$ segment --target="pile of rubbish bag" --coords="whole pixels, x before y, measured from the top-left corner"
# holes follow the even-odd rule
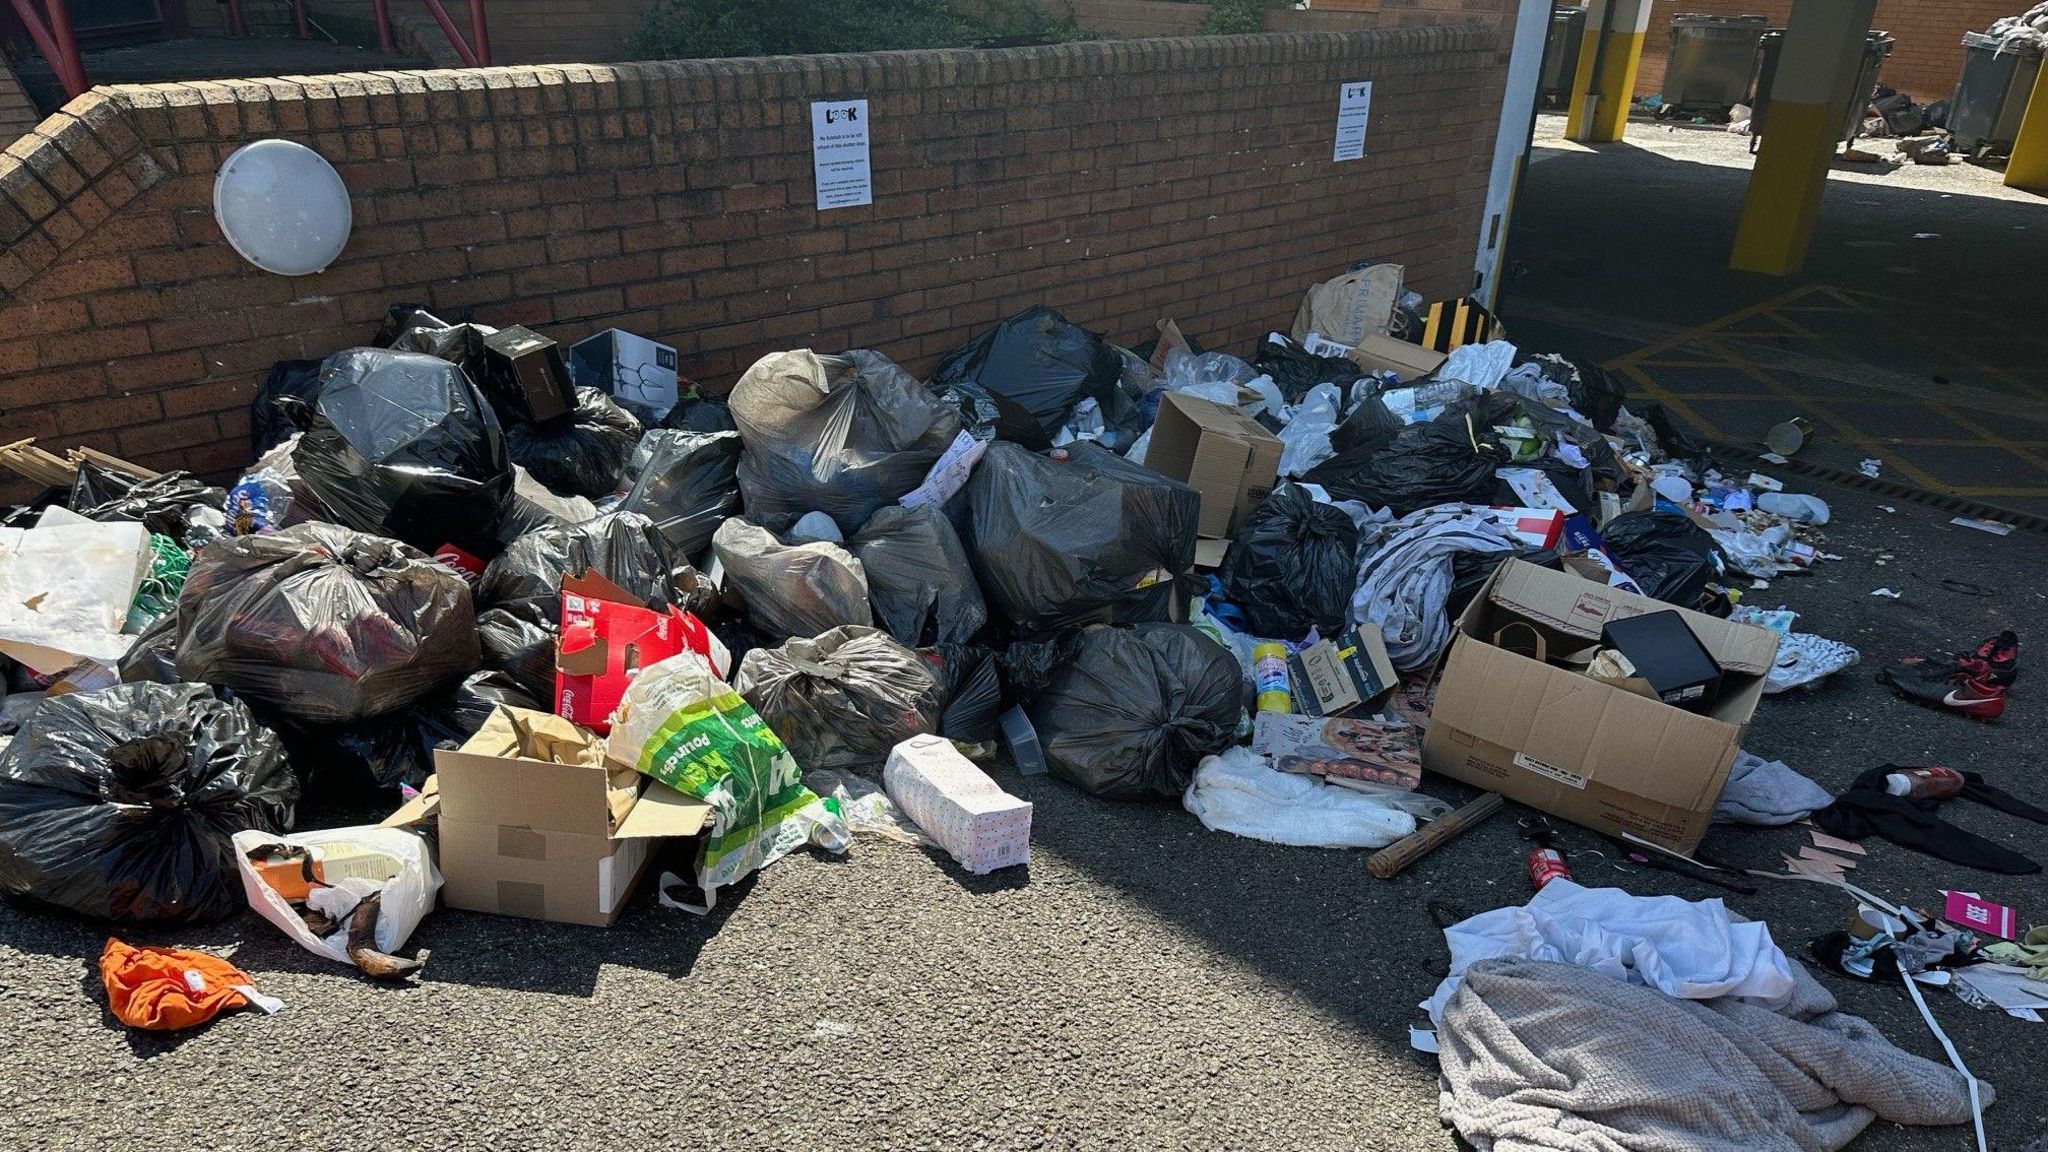
[[[104,921],[198,923],[249,907],[309,950],[390,980],[419,969],[396,951],[434,906],[605,926],[621,913],[658,841],[694,842],[694,873],[658,873],[656,903],[701,914],[747,875],[801,850],[843,854],[869,836],[938,848],[969,875],[1028,864],[1033,793],[1064,787],[1104,803],[1171,805],[1208,829],[1290,846],[1384,850],[1479,820],[1421,785],[1445,773],[1428,740],[1480,725],[1465,664],[1477,649],[1510,654],[1573,690],[1483,688],[1516,704],[1615,691],[1617,715],[1652,707],[1738,732],[1762,693],[1816,685],[1857,657],[1744,596],[1825,559],[1826,503],[1736,469],[1596,365],[1490,338],[1435,350],[1403,337],[1432,328],[1394,265],[1362,265],[1309,292],[1292,330],[1231,351],[1200,349],[1169,319],[1128,349],[1041,305],[965,341],[924,381],[879,351],[790,349],[762,356],[721,395],[680,378],[676,350],[614,329],[561,352],[545,334],[455,322],[400,304],[373,344],[275,365],[252,405],[252,461],[229,485],[89,454],[35,461],[50,491],[0,526],[0,890]],[[1732,748],[1740,812],[1820,811],[1811,780]],[[1712,673],[1671,684],[1625,627],[1668,616]],[[1479,966],[1431,1012],[1479,1027],[1504,971]],[[603,856],[560,882],[517,864],[559,834]],[[339,800],[396,812],[378,828],[322,826]],[[1527,607],[1545,581],[1565,581],[1567,611]],[[1585,632],[1583,617],[1610,596],[1634,598]],[[1491,728],[1460,747],[1510,739]],[[1531,760],[1568,783],[1574,768]]]

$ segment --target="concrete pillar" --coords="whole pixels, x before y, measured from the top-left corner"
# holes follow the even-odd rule
[[[2048,68],[2043,68],[2036,77],[2021,125],[2011,151],[2004,179],[2004,185],[2048,194]]]
[[[1744,200],[1729,267],[1779,276],[1795,274],[1804,264],[1824,190],[1827,170],[1839,140],[1854,81],[1860,68],[1876,0],[1795,0],[1787,25],[1767,112],[1765,130]]]
[[[1568,109],[1566,138],[1586,143],[1613,142],[1622,140],[1650,16],[1651,0],[1598,0],[1590,5]]]

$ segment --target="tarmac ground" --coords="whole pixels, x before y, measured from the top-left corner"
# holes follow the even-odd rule
[[[164,1148],[521,1149],[732,1146],[817,1149],[1366,1149],[1411,1152],[1455,1147],[1438,1122],[1434,1059],[1408,1051],[1407,1031],[1447,961],[1436,920],[1527,900],[1515,807],[1385,883],[1368,876],[1363,852],[1290,849],[1208,832],[1175,804],[1100,802],[1056,781],[1001,769],[999,782],[1035,803],[1032,863],[977,879],[926,851],[865,839],[840,859],[799,852],[737,887],[704,919],[659,907],[646,885],[611,930],[570,927],[441,910],[412,939],[431,956],[418,982],[387,988],[302,950],[252,914],[203,928],[119,933],[134,944],[182,944],[227,954],[287,1007],[275,1016],[235,1013],[186,1034],[132,1034],[109,1017],[95,968],[106,928],[38,908],[0,905],[0,1149]],[[1833,505],[1827,548],[1843,557],[1749,595],[1801,611],[1803,628],[1858,645],[1865,662],[1816,687],[1765,700],[1746,744],[1836,789],[1878,763],[1949,763],[2048,806],[2043,764],[2048,537],[2025,529],[2000,537],[1949,524],[1950,510],[1829,480],[1787,479]],[[1506,322],[1528,346],[1617,359],[1795,288],[1702,273],[1689,290],[1683,262],[1718,247],[1713,224],[1675,215],[1740,193],[1729,171],[1624,146],[1536,163],[1526,180]],[[1960,276],[2012,295],[1996,319],[2010,325],[2026,306],[2000,269],[2036,267],[2046,223],[2035,205],[1948,204],[1916,189],[1859,208],[1855,189],[1832,188],[1815,273],[1831,286],[1944,309],[1961,303]],[[1995,1149],[2018,1152],[2048,1130],[2048,1030],[1930,991],[1929,1003],[1971,1068],[2000,1091],[1985,1120]],[[1796,955],[1854,911],[1846,896],[1814,884],[1758,879],[1752,896],[1622,864],[1593,835],[1567,828],[1562,845],[1580,882],[1727,902]],[[1897,701],[1870,676],[1888,660],[1963,647],[2005,626],[2022,632],[2024,671],[2002,722],[1978,724]],[[1853,882],[1894,900],[1927,905],[1953,886],[2042,915],[2041,878],[1976,874],[1874,839]],[[1901,988],[1820,977],[1843,1003],[1905,1048],[1940,1061],[1941,1053]],[[1718,828],[1702,850],[1718,859],[1772,871],[1806,836],[1792,829]],[[1850,1147],[1858,1152],[1946,1151],[1970,1146],[1969,1131],[1875,1125]],[[2048,852],[2044,829],[1961,802],[1944,817],[2036,858]],[[2026,225],[2028,235],[1952,243],[1993,263],[1934,262],[1910,231],[1990,236]],[[1918,272],[1884,275],[1845,241],[1884,236]],[[1935,354],[1961,356],[1989,327],[1936,331]],[[1830,407],[1869,400],[1839,379],[1806,385]],[[1904,437],[1907,422],[1840,418],[1842,422]],[[359,820],[366,813],[310,811],[308,827]],[[1977,377],[1971,386],[2025,400],[2023,387]],[[1471,794],[1436,780],[1425,787],[1455,801]],[[1589,202],[1609,223],[1580,232]]]

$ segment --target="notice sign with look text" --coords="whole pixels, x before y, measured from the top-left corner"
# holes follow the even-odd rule
[[[814,102],[812,106],[814,170],[818,210],[870,205],[872,201],[868,102],[863,100]]]
[[[1365,143],[1372,85],[1370,81],[1345,83],[1340,86],[1340,101],[1335,139],[1334,161],[1360,160],[1365,154]]]

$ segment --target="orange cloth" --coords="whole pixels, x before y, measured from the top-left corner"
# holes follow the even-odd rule
[[[253,1003],[238,987],[253,990],[254,980],[222,959],[195,951],[164,948],[137,948],[110,937],[99,963],[113,1014],[129,1027],[151,1030],[175,1030],[204,1023],[224,1010]]]

